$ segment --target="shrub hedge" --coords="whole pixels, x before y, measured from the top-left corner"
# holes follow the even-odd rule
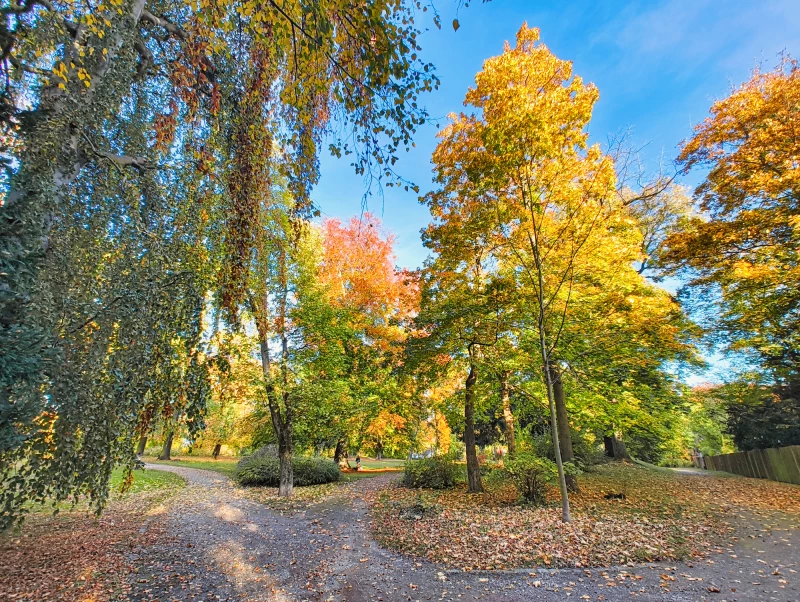
[[[250,486],[264,486],[275,487],[279,485],[280,466],[278,458],[267,455],[254,455],[246,457],[239,461],[235,477],[241,485]],[[341,479],[341,472],[338,466],[329,459],[317,458],[294,457],[292,461],[294,486],[305,486],[322,484],[334,482]]]
[[[557,479],[557,466],[552,460],[531,454],[522,453],[506,461],[503,472],[508,475],[524,499],[532,504],[543,504],[546,498],[547,485]]]
[[[461,472],[458,466],[448,458],[440,456],[407,461],[405,465],[403,481],[405,486],[415,488],[447,489],[455,485]]]

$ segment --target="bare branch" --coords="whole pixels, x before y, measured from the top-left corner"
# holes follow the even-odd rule
[[[174,36],[182,40],[186,40],[186,34],[184,30],[163,17],[156,16],[146,9],[143,9],[140,16],[140,21],[148,22],[157,27],[161,27]]]
[[[9,56],[8,59],[11,64],[16,68],[24,72],[49,77],[53,75],[51,70],[44,69],[28,65],[13,56]]]
[[[148,162],[146,158],[137,156],[121,155],[98,149],[89,137],[84,134],[83,138],[89,146],[91,151],[94,155],[105,159],[109,161],[118,168],[123,167],[132,167],[140,171],[153,167]]]

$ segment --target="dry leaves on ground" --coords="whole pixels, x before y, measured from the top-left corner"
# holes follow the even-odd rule
[[[0,600],[69,600],[101,602],[125,596],[125,576],[134,569],[128,556],[132,549],[155,540],[162,531],[154,511],[164,498],[164,492],[150,491],[113,502],[99,519],[82,511],[68,512],[54,517],[46,514],[31,515],[18,533],[11,532],[0,535],[0,553],[3,559],[3,570],[0,576]]]
[[[493,488],[489,493],[469,495],[463,488],[442,492],[408,490],[398,486],[387,489],[376,499],[374,510],[376,538],[386,546],[451,566],[466,569],[490,569],[533,566],[574,567],[607,566],[636,562],[675,559],[705,555],[719,539],[731,532],[731,527],[718,519],[718,507],[733,506],[762,511],[800,511],[800,488],[762,481],[704,476],[684,476],[652,471],[628,465],[607,465],[581,477],[581,493],[571,495],[573,523],[561,524],[557,492],[552,492],[547,507],[537,508],[518,505],[515,491],[510,487]],[[625,493],[625,499],[605,499],[606,493]]]

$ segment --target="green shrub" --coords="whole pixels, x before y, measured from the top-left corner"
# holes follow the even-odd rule
[[[506,461],[504,471],[512,481],[524,499],[533,504],[544,504],[548,484],[556,480],[557,476],[557,468],[555,463],[549,459],[529,454],[517,454],[514,458]]]
[[[268,455],[255,455],[246,457],[239,461],[236,472],[236,479],[241,485],[252,486],[266,486],[275,487],[279,486],[280,464],[278,458]],[[317,458],[293,457],[292,462],[294,486],[305,486],[323,484],[338,481],[341,477],[341,472],[338,466],[329,459]]]
[[[458,466],[451,460],[445,457],[434,456],[432,457],[409,461],[405,463],[403,482],[405,486],[416,488],[445,489],[453,487],[457,482],[460,471]]]

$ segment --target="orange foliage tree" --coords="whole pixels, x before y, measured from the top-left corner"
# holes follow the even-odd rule
[[[705,215],[696,217],[683,230],[668,237],[661,252],[661,261],[671,272],[690,276],[688,297],[707,310],[717,338],[733,350],[745,351],[764,363],[778,380],[797,380],[800,366],[797,350],[800,345],[800,289],[794,284],[800,280],[800,96],[800,68],[796,60],[785,58],[775,70],[768,72],[755,71],[751,79],[711,106],[711,115],[696,127],[693,137],[684,144],[679,159],[687,170],[697,167],[710,168],[707,176],[694,193]]]
[[[382,455],[388,442],[394,452],[400,447],[400,441],[408,439],[407,422],[411,414],[410,398],[398,377],[411,318],[415,315],[419,304],[417,276],[412,272],[395,268],[394,235],[383,230],[379,219],[367,212],[359,218],[353,217],[345,224],[336,219],[326,219],[322,225],[322,260],[319,271],[319,279],[332,305],[346,321],[351,335],[341,341],[346,367],[340,376],[348,393],[337,398],[329,415],[335,418],[327,425],[334,430],[337,460],[348,444],[354,444],[357,448],[366,442],[371,444],[377,455]]]

